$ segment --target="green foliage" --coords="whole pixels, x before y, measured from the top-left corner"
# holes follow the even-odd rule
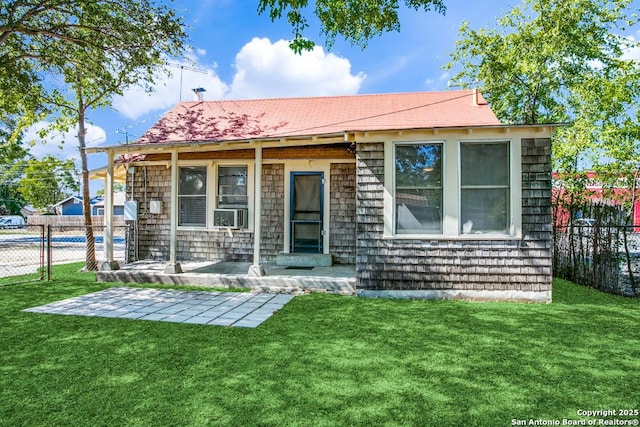
[[[82,191],[86,226],[91,225],[89,183],[89,177],[85,147],[85,123],[88,110],[110,106],[112,98],[129,86],[136,84],[150,86],[167,57],[181,53],[185,46],[185,34],[182,20],[166,4],[152,0],[11,0],[0,3],[0,60],[9,65],[0,71],[0,87],[11,91],[9,96],[20,108],[0,112],[17,114],[22,111],[31,112],[26,117],[36,118],[40,114],[51,113],[55,129],[63,131],[77,127],[82,173]],[[87,269],[97,269],[92,228],[87,227]],[[20,97],[24,91],[38,96]],[[14,88],[5,82],[19,82]]]
[[[523,123],[527,124],[571,122],[569,126],[557,130],[553,151],[556,171],[575,172],[579,164],[587,161],[596,166],[606,164],[609,169],[615,169],[619,176],[634,168],[640,155],[638,143],[640,132],[638,121],[638,108],[640,100],[640,63],[624,56],[627,49],[640,46],[633,39],[624,37],[622,33],[638,24],[638,16],[629,10],[630,0],[523,0],[522,6],[514,8],[498,21],[498,28],[473,30],[467,22],[460,27],[460,37],[447,69],[454,72],[453,81],[466,87],[477,85],[489,101],[497,116],[505,123]]]
[[[125,187],[121,184],[119,183],[114,183],[113,188],[115,193],[116,192],[121,192],[125,191]],[[103,187],[96,192],[96,196],[102,196],[105,194],[105,190]]]
[[[18,183],[24,162],[28,155],[27,151],[21,144],[21,140],[12,136],[13,129],[15,128],[15,122],[9,117],[5,117],[4,123],[0,123],[0,215],[13,215],[20,214],[20,210],[26,203],[18,191]]]
[[[637,335],[640,318],[640,301],[605,294],[561,280],[555,280],[553,304],[480,303],[377,300],[318,294],[297,297],[258,328],[250,329],[132,320],[25,313],[20,310],[108,288],[111,284],[97,283],[93,274],[77,273],[78,263],[51,283],[0,287],[0,367],[0,417],[6,425],[115,425],[336,426],[349,425],[482,426],[511,425],[512,419],[575,419],[577,410],[585,408],[634,408],[639,400],[640,345]]]
[[[80,68],[90,74],[96,90],[102,93],[102,104],[95,101],[93,107],[108,105],[109,97],[120,92],[129,84],[138,83],[151,78],[157,65],[162,64],[163,58],[182,49],[185,36],[181,21],[168,6],[149,0],[120,0],[104,1],[70,0],[11,0],[0,3],[0,62],[4,65],[0,72],[0,88],[3,94],[0,109],[3,113],[30,114],[31,121],[38,117],[38,113],[55,111],[58,103],[42,103],[43,93],[50,101],[64,98],[64,88],[57,88],[50,80],[51,76],[63,76],[64,83],[77,82],[71,70]],[[128,68],[129,74],[117,75],[125,64]]]
[[[400,23],[398,15],[399,4],[398,0],[349,0],[345,1],[331,0],[317,0],[313,12],[320,22],[322,32],[326,38],[326,44],[330,47],[337,36],[342,36],[353,45],[365,47],[370,39],[385,32],[400,30]],[[290,44],[291,48],[296,52],[313,49],[315,43],[303,35],[309,25],[307,18],[309,4],[308,0],[260,0],[258,4],[258,14],[267,12],[272,21],[282,18],[284,13],[293,29],[294,38]],[[428,11],[432,9],[439,13],[445,14],[446,8],[443,0],[405,0],[404,5],[410,9]]]
[[[48,209],[54,204],[64,199],[80,189],[77,180],[78,173],[72,160],[63,161],[53,156],[47,156],[41,159],[31,159],[27,161],[23,171],[23,175],[19,182],[18,190],[24,199],[35,208],[42,210]]]

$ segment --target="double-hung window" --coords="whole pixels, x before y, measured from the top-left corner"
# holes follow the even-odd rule
[[[511,222],[510,213],[510,145],[508,141],[501,141],[497,142],[460,142],[460,208],[459,229],[461,234],[508,234]]]
[[[418,144],[396,144],[394,156],[395,170],[395,234],[441,234],[443,230],[442,214],[443,206],[443,186],[442,182],[443,148],[442,143],[420,143]]]
[[[206,227],[207,219],[207,166],[194,166],[190,167],[179,167],[178,203],[179,217],[178,224],[181,226],[187,226]]]
[[[218,208],[247,208],[248,202],[248,183],[247,166],[218,166]]]

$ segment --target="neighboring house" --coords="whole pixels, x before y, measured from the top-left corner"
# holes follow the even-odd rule
[[[30,205],[26,205],[28,206],[23,206],[20,211],[20,214],[25,218],[30,216],[39,214],[39,211],[32,206]]]
[[[83,202],[81,196],[71,196],[53,205],[53,210],[57,215],[70,216],[79,216],[83,215]],[[90,202],[92,206],[96,203],[103,199],[99,197],[93,197]]]
[[[54,212],[58,215],[82,215],[83,212],[82,197],[78,196],[71,196],[53,205]]]
[[[124,216],[124,203],[127,195],[123,192],[114,193],[113,215],[118,216]],[[103,216],[105,209],[105,200],[101,197],[99,201],[96,201],[91,207],[93,217],[94,216]]]
[[[630,214],[630,224],[635,232],[640,232],[640,181],[636,182],[635,197],[631,188],[620,186],[613,188],[606,188],[598,177],[596,172],[589,171],[584,174],[587,180],[584,197],[591,202],[620,207],[620,224],[622,225],[626,216]],[[554,181],[553,195],[556,200],[563,198],[566,193],[563,187],[562,175],[556,172],[551,175]],[[565,208],[562,212],[556,212],[556,224],[560,225],[567,222],[570,218],[568,213]],[[621,207],[621,200],[629,201],[633,201],[630,212],[623,211]],[[581,218],[587,220],[590,218]],[[559,205],[558,208],[563,208]]]
[[[317,263],[355,264],[357,295],[370,296],[489,299],[541,301],[551,300],[551,184],[550,139],[555,125],[502,125],[477,90],[256,100],[181,102],[133,144],[95,148],[118,160],[109,164],[105,176],[113,177],[117,168],[129,170],[126,178],[140,207],[138,250],[141,258],[166,259],[169,272],[182,260],[235,261],[253,262],[249,275],[263,275],[262,263],[295,264],[311,253]]]

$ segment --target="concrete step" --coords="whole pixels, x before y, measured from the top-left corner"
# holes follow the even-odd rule
[[[278,266],[297,267],[328,267],[332,266],[332,254],[316,254],[294,253],[280,253],[277,257],[276,263]]]

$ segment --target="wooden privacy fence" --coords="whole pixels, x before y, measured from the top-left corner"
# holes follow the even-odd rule
[[[31,215],[26,218],[27,225],[48,226],[56,226],[84,227],[85,224],[83,215]],[[104,216],[92,216],[92,226],[104,226]],[[120,215],[113,217],[113,226],[124,226],[125,224],[124,217]]]

